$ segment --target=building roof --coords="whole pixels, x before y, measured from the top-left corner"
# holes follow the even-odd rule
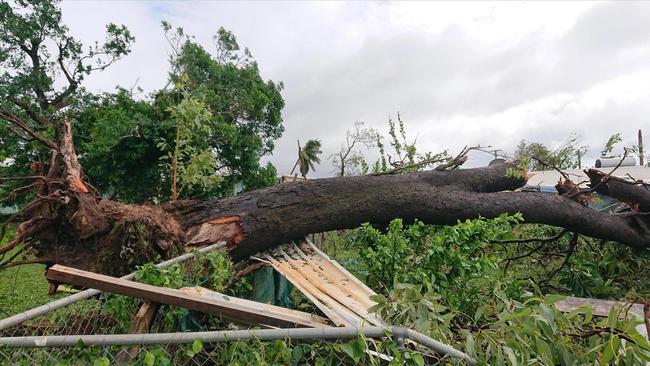
[[[626,179],[642,180],[646,184],[650,184],[650,167],[634,166],[622,166],[615,170],[612,176],[614,176]],[[560,173],[554,170],[547,170],[545,171],[539,171],[529,172],[533,176],[528,180],[528,185],[533,186],[555,186],[562,177]],[[564,171],[574,183],[589,181],[589,179],[584,172],[583,169],[569,169]],[[609,167],[605,168],[597,168],[605,173],[609,173],[613,171],[614,167]]]

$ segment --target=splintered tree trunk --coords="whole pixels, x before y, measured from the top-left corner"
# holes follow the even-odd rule
[[[558,194],[531,192],[512,192],[525,184],[524,174],[514,165],[447,171],[431,171],[397,175],[342,177],[292,182],[219,200],[201,201],[177,201],[164,205],[128,205],[102,199],[85,182],[70,139],[69,123],[65,124],[49,170],[39,181],[37,198],[12,219],[20,223],[15,240],[0,251],[4,255],[13,247],[31,251],[37,262],[49,264],[59,263],[81,269],[116,275],[131,270],[136,265],[153,259],[156,254],[167,258],[182,250],[184,246],[200,246],[224,241],[234,260],[244,259],[253,254],[311,233],[356,227],[365,222],[384,225],[396,217],[411,221],[418,219],[430,224],[450,225],[460,220],[480,217],[492,218],[504,213],[522,213],[526,222],[559,226],[587,236],[620,242],[637,249],[646,249],[650,243],[650,193],[636,185],[612,178],[597,171],[589,171],[593,189],[620,199],[630,205],[630,212],[619,214],[598,212]]]

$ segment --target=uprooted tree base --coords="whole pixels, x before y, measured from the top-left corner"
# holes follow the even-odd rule
[[[582,191],[573,190],[562,195],[537,192],[512,192],[526,184],[525,173],[510,164],[493,167],[446,171],[430,171],[398,175],[344,177],[320,179],[283,184],[219,200],[199,201],[178,201],[162,205],[127,205],[100,198],[82,179],[82,173],[69,137],[70,124],[66,122],[58,148],[54,150],[49,168],[33,179],[37,198],[10,219],[19,223],[15,239],[1,250],[4,265],[21,264],[16,259],[21,252],[28,252],[36,258],[28,261],[49,264],[58,263],[86,270],[119,275],[158,254],[164,257],[172,256],[185,246],[199,246],[224,241],[234,260],[239,260],[266,249],[311,233],[356,227],[365,222],[385,224],[398,216],[408,221],[418,219],[431,224],[453,225],[459,220],[479,217],[492,218],[504,213],[522,213],[527,222],[558,226],[583,235],[620,242],[637,249],[646,249],[650,240],[650,193],[634,184],[594,170],[588,172],[592,181],[590,189]],[[613,214],[595,211],[581,204],[592,191],[606,193],[627,203],[630,211]]]
[[[103,273],[122,273],[140,262],[151,260],[157,254],[170,255],[179,249],[184,235],[177,219],[159,207],[148,205],[129,205],[101,199],[91,186],[83,182],[82,170],[77,158],[72,141],[71,123],[67,119],[61,123],[57,133],[58,144],[52,144],[50,166],[40,166],[36,176],[16,178],[34,180],[26,186],[34,191],[35,199],[9,218],[7,223],[18,223],[15,238],[0,250],[0,263],[5,266],[25,263],[66,264]],[[22,261],[16,259],[25,253],[31,254],[36,258]],[[135,258],[130,262],[129,257]]]

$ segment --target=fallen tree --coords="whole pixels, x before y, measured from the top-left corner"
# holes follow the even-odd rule
[[[70,121],[64,120],[57,143],[51,143],[52,162],[44,174],[30,177],[37,198],[9,220],[18,224],[16,236],[0,253],[6,253],[17,247],[32,250],[35,258],[28,261],[50,264],[58,263],[82,269],[113,274],[125,271],[124,248],[135,242],[150,246],[142,249],[168,256],[187,246],[201,246],[225,240],[227,249],[235,260],[240,260],[258,252],[311,233],[356,227],[365,222],[382,225],[397,217],[410,221],[417,219],[430,224],[449,225],[465,219],[480,217],[492,218],[504,213],[522,213],[526,223],[539,223],[562,227],[579,234],[619,242],[639,250],[647,248],[650,241],[650,223],[647,204],[649,192],[633,183],[610,177],[599,171],[590,171],[592,189],[611,195],[628,203],[630,211],[612,214],[594,210],[576,202],[576,191],[569,196],[541,192],[515,191],[526,184],[526,174],[515,165],[507,164],[493,167],[444,171],[429,171],[397,175],[342,177],[310,180],[283,184],[223,199],[202,201],[176,201],[161,205],[131,205],[100,198],[86,183],[72,146]],[[5,266],[12,264],[13,256],[2,261]]]

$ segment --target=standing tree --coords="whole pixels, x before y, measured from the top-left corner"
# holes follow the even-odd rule
[[[214,57],[202,47],[187,37],[178,43],[178,55],[172,55],[172,71],[170,78],[173,83],[181,82],[187,90],[191,90],[193,95],[199,96],[211,113],[211,117],[207,122],[210,131],[203,131],[201,138],[219,160],[218,173],[223,179],[217,188],[202,196],[221,196],[230,194],[236,185],[242,184],[246,190],[258,187],[249,185],[248,181],[259,181],[270,174],[259,163],[261,157],[272,152],[275,140],[280,137],[283,131],[281,111],[284,106],[284,101],[280,93],[283,87],[282,83],[266,81],[261,77],[258,65],[247,48],[241,49],[233,33],[220,28],[214,38],[217,53]],[[178,90],[163,90],[157,94],[155,108],[163,111],[178,103],[182,93]],[[166,31],[171,30],[170,25],[162,24]],[[170,118],[169,114],[163,113],[164,118]],[[176,34],[182,34],[182,30],[177,29]]]
[[[205,198],[231,195],[236,187],[246,191],[275,184],[277,173],[273,165],[260,166],[260,158],[273,149],[273,141],[280,136],[282,129],[280,112],[284,103],[280,94],[281,84],[263,80],[249,51],[235,51],[234,36],[222,29],[216,38],[218,54],[213,57],[181,29],[174,29],[167,23],[162,24],[172,50],[170,57],[171,67],[170,81],[168,87],[154,93],[154,99],[135,100],[127,90],[122,89],[115,93],[89,98],[80,110],[75,122],[75,143],[90,180],[101,193],[124,202],[163,202],[170,198],[170,188],[175,180],[179,184],[188,183],[177,192],[178,198]],[[197,54],[201,63],[186,54],[191,52]],[[173,169],[173,160],[181,164]],[[180,159],[172,159],[176,151]],[[174,171],[180,174],[174,179]]]
[[[348,130],[346,133],[346,138],[345,142],[341,147],[339,151],[331,156],[332,162],[337,171],[337,176],[356,175],[363,173],[364,168],[367,164],[362,153],[356,149],[359,145],[363,145],[367,148],[374,147],[378,142],[381,137],[374,129],[363,127],[363,122],[356,122],[353,131]]]
[[[601,158],[613,158],[616,156],[613,152],[613,151],[617,144],[621,143],[622,141],[621,135],[620,133],[616,133],[611,136],[610,137],[605,144],[604,148],[601,152]]]
[[[587,150],[587,146],[580,146],[578,140],[577,136],[572,134],[561,146],[553,150],[543,144],[534,142],[528,143],[523,140],[520,142],[514,154],[514,159],[519,161],[528,166],[529,171],[534,171],[554,169],[571,169],[580,168],[581,164],[581,158]]]
[[[219,170],[217,160],[211,148],[202,137],[213,132],[210,121],[212,114],[203,101],[193,95],[179,82],[177,87],[183,95],[179,104],[169,107],[176,134],[172,141],[161,140],[158,146],[168,154],[161,156],[166,171],[170,171],[171,187],[171,200],[176,201],[181,190],[199,187],[203,190],[209,190],[220,181],[220,177],[214,173]]]
[[[104,70],[129,52],[134,39],[126,27],[110,24],[106,26],[107,36],[105,41],[84,49],[81,43],[68,34],[68,28],[61,23],[61,13],[56,4],[49,1],[30,1],[20,0],[15,3],[22,9],[15,9],[6,2],[0,2],[0,67],[3,71],[0,77],[0,118],[6,122],[0,126],[0,149],[7,159],[2,169],[8,173],[22,174],[30,172],[44,174],[48,169],[54,174],[57,169],[64,167],[68,170],[77,170],[76,158],[64,159],[60,151],[63,145],[69,145],[73,142],[66,140],[66,124],[64,115],[74,113],[79,104],[81,94],[80,85],[86,76],[94,72]],[[13,192],[22,192],[22,188]],[[67,151],[73,146],[66,146]],[[70,172],[72,176],[78,173]]]
[[[322,154],[320,141],[317,139],[312,140],[308,140],[304,147],[301,147],[299,140],[298,143],[298,157],[296,162],[290,174],[293,174],[297,166],[298,167],[302,177],[306,179],[306,176],[310,170],[315,170],[314,164],[320,163],[320,159],[319,155]]]

